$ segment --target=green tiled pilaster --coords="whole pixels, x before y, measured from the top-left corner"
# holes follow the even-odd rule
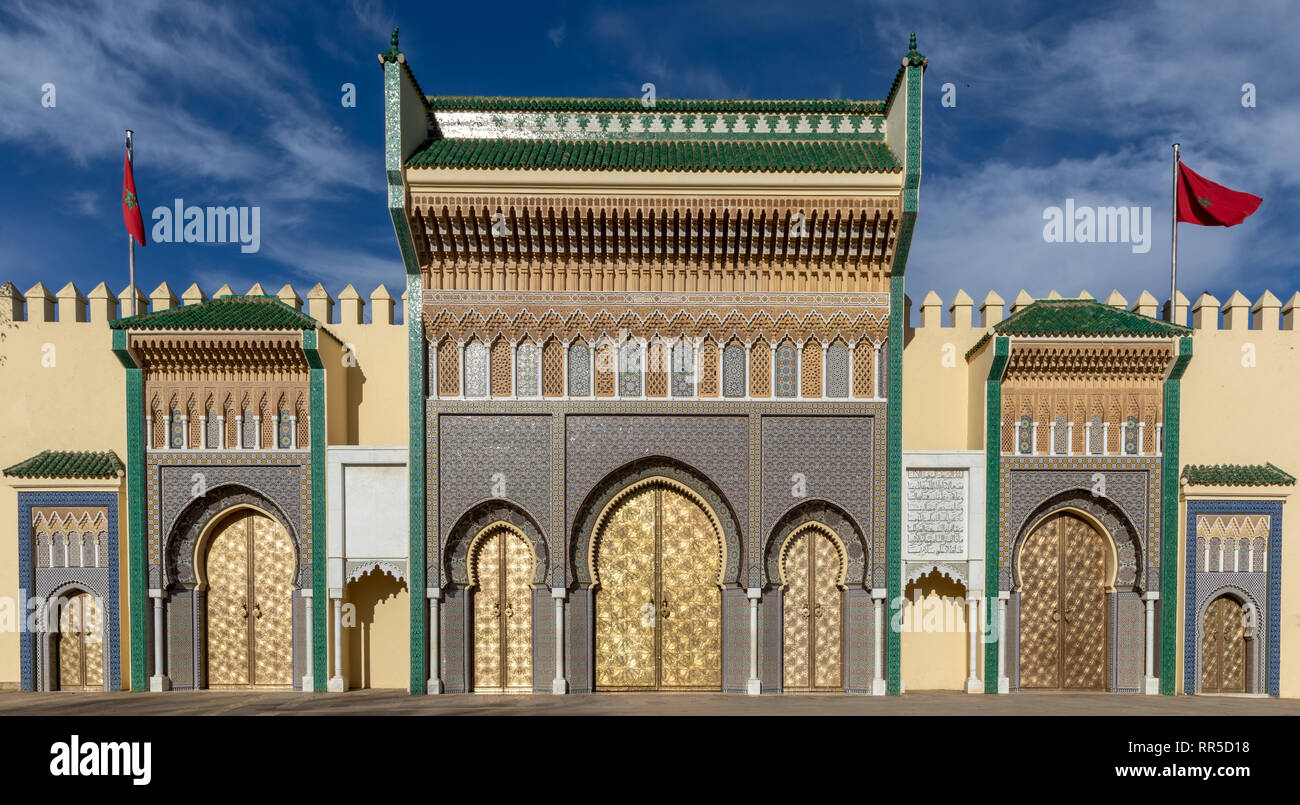
[[[145,582],[145,533],[144,516],[143,377],[142,370],[129,349],[127,331],[115,329],[112,334],[112,350],[126,370],[126,422],[127,538],[128,554],[127,561],[130,650],[129,668],[130,690],[147,692],[146,649],[147,632],[145,605],[147,593]]]
[[[325,372],[318,348],[318,330],[312,329],[303,331],[303,350],[309,366],[309,385],[312,522],[311,534],[313,603],[311,628],[313,653],[310,660],[312,667],[313,690],[325,691],[328,673],[327,664],[327,638],[328,610],[326,524],[327,520],[325,455],[326,447]]]
[[[1178,350],[1169,375],[1164,384],[1164,410],[1161,506],[1161,559],[1160,624],[1161,655],[1160,666],[1160,694],[1173,696],[1176,691],[1179,546],[1178,529],[1180,398],[1181,378],[1192,355],[1192,338],[1184,337],[1178,340]]]
[[[995,339],[993,359],[986,383],[986,423],[985,450],[986,454],[985,529],[985,589],[987,618],[995,622],[1000,588],[999,550],[1000,490],[1001,418],[1001,379],[1009,357],[1009,340],[1004,336]],[[1002,635],[995,629],[996,640],[985,643],[984,670],[984,692],[994,694],[998,693],[998,650]]]

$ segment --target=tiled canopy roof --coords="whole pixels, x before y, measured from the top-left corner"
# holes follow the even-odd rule
[[[5,469],[4,475],[23,478],[62,478],[73,479],[112,478],[119,477],[123,471],[123,465],[114,452],[68,451],[45,450],[37,455]]]
[[[1096,337],[1160,338],[1191,335],[1190,328],[1122,309],[1090,299],[1043,299],[1034,302],[993,326],[993,332],[985,335],[967,353],[968,357],[979,351],[994,335],[1030,337]]]
[[[898,172],[903,166],[884,142],[876,140],[793,141],[658,141],[527,139],[487,139],[467,138],[432,140],[413,154],[407,164],[419,167],[506,168],[621,170],[820,172]]]
[[[303,330],[316,328],[315,319],[272,296],[227,296],[191,305],[119,319],[109,323],[112,329],[145,330]]]
[[[1210,486],[1287,486],[1294,485],[1297,479],[1271,463],[1244,465],[1225,464],[1221,465],[1188,465],[1184,468],[1182,477],[1191,485]]]
[[[639,98],[520,97],[456,96],[428,96],[427,100],[433,111],[585,112],[627,112],[773,114],[879,114],[884,112],[884,100],[820,99],[655,99],[653,106],[648,106]]]

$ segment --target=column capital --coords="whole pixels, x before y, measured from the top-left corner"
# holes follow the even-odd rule
[[[309,587],[304,587],[299,591],[302,598],[310,599],[313,598],[313,589]]]
[[[746,593],[748,599],[752,601],[762,599],[762,588],[754,587],[750,588],[747,588]]]
[[[998,593],[998,599],[1004,601],[1009,600],[1010,596],[1010,590],[1000,590]]]
[[[442,592],[441,588],[436,587],[426,588],[426,598],[435,600],[439,600],[442,596]]]
[[[870,592],[872,600],[882,600],[887,598],[888,588],[872,588]]]
[[[165,597],[164,591],[162,589],[154,588],[149,589],[147,594],[149,598],[157,599],[161,599]]]
[[[1142,593],[1142,600],[1147,601],[1160,600],[1160,595],[1159,591],[1152,590]]]
[[[343,596],[343,587],[331,587],[327,589],[330,597],[336,599],[341,599]]]
[[[551,598],[559,600],[564,600],[567,596],[567,588],[563,587],[551,587]]]

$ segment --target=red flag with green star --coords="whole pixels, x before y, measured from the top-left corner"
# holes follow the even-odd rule
[[[1177,201],[1177,221],[1191,223],[1203,226],[1234,226],[1256,211],[1262,201],[1261,197],[1227,188],[1202,177],[1180,162]]]
[[[122,209],[126,229],[142,247],[145,246],[144,228],[134,183],[130,153],[128,152],[125,159],[122,199]]]

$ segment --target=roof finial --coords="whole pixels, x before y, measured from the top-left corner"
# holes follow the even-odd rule
[[[909,52],[916,52],[917,47],[916,36],[915,32],[911,32],[910,37],[909,48]],[[393,44],[396,45],[396,29],[394,35],[394,40]]]
[[[399,28],[395,26],[391,36],[390,44],[393,49],[398,49],[398,42]],[[915,49],[915,36],[913,33],[913,49]]]
[[[911,32],[909,42],[909,51],[903,60],[904,67],[911,66],[919,66],[924,67],[926,63],[925,57],[917,51],[916,35],[915,32]]]
[[[395,26],[390,39],[390,48],[386,51],[378,54],[381,65],[390,62],[404,62],[404,58],[399,50],[398,41],[399,28]]]

